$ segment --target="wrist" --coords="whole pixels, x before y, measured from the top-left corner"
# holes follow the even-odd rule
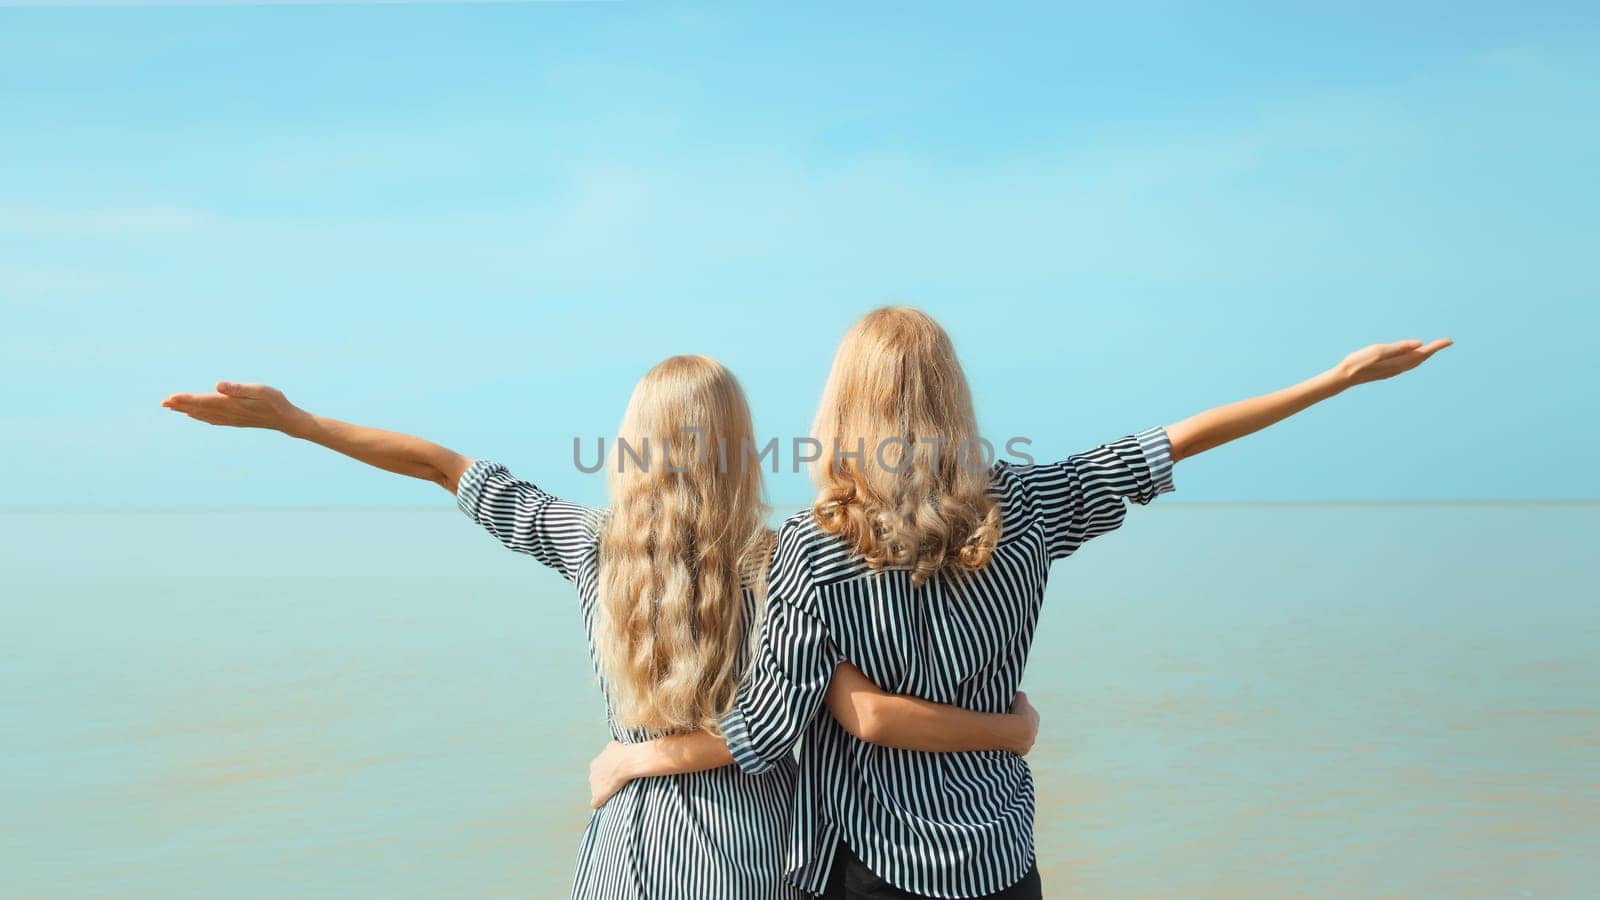
[[[618,765],[618,771],[627,781],[654,775],[651,762],[659,749],[655,741],[646,741],[641,743],[621,745],[621,753]]]
[[[1320,380],[1335,394],[1358,383],[1355,377],[1355,369],[1348,360],[1340,360],[1334,367],[1320,375]]]
[[[285,416],[278,430],[291,437],[308,440],[315,427],[315,416],[298,407],[291,407]]]
[[[1341,361],[1333,367],[1316,376],[1312,380],[1312,384],[1317,394],[1325,398],[1339,394],[1356,383],[1353,370],[1345,362]]]
[[[1027,735],[1029,728],[1024,716],[1016,713],[1005,713],[1002,718],[1001,737],[1005,745],[1005,751],[1018,755],[1022,755],[1026,752],[1028,742]]]

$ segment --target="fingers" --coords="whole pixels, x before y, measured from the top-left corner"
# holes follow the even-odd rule
[[[1037,711],[1032,705],[1026,693],[1019,690],[1015,696],[1012,707],[1012,711],[1016,713],[1033,716],[1037,716]]]
[[[615,795],[620,788],[618,784],[598,783],[591,777],[591,797],[589,803],[591,809],[599,809],[604,806],[611,796]]]
[[[217,394],[208,395],[189,395],[177,408],[181,411],[191,413],[200,412],[219,413],[230,405],[230,398]]]
[[[161,402],[162,407],[185,415],[192,419],[214,425],[247,425],[247,420],[240,417],[237,402],[232,398],[219,394],[173,394]]]
[[[1438,339],[1424,346],[1418,342],[1418,346],[1412,348],[1399,357],[1397,362],[1400,367],[1399,371],[1408,371],[1417,367],[1428,360],[1432,355],[1445,348],[1452,345],[1453,341],[1449,339]]]
[[[266,385],[256,384],[244,384],[225,381],[219,381],[216,385],[216,391],[227,396],[256,399],[267,399],[269,389]]]
[[[206,424],[217,425],[225,425],[232,424],[225,419],[220,415],[212,411],[200,410],[182,411],[185,416],[189,418]]]
[[[1431,356],[1441,350],[1453,345],[1453,340],[1447,338],[1435,340],[1419,350],[1425,359]]]
[[[1438,339],[1426,344],[1422,340],[1411,339],[1384,344],[1374,345],[1378,355],[1369,363],[1369,370],[1373,376],[1367,380],[1381,380],[1415,368],[1420,365],[1440,350],[1452,345],[1454,341],[1447,339]]]
[[[1380,345],[1386,356],[1419,352],[1425,357],[1430,356],[1442,349],[1453,345],[1453,339],[1443,338],[1426,343],[1416,339],[1411,339]]]
[[[162,407],[176,411],[186,413],[199,408],[201,399],[205,395],[189,394],[173,394],[161,402]]]
[[[171,395],[161,402],[162,407],[179,411],[185,411],[198,408],[216,407],[227,402],[228,398],[221,394],[206,394],[180,393]]]

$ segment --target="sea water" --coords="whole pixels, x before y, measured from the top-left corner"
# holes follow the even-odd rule
[[[607,738],[572,590],[554,574],[502,547],[450,510],[43,511],[0,514],[0,897],[562,897],[587,811],[586,762]],[[1025,683],[1044,720],[1032,763],[1038,784],[1037,845],[1047,896],[1075,898],[1600,897],[1600,504],[1215,505],[1174,502],[1131,511],[1127,525],[1056,565]]]

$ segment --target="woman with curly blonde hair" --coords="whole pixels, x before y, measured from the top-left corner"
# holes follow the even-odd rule
[[[727,368],[704,356],[676,356],[662,362],[640,378],[623,417],[609,475],[610,512],[562,501],[490,460],[472,460],[422,439],[312,415],[290,404],[281,392],[263,385],[219,382],[216,394],[172,394],[162,405],[211,424],[274,429],[324,446],[382,469],[435,482],[455,494],[460,509],[512,550],[531,555],[574,585],[617,747],[657,739],[670,751],[673,733],[713,729],[730,708],[748,667],[750,638],[759,623],[773,545],[758,466],[725,465],[722,448],[753,443],[750,413],[742,389]],[[602,900],[625,898],[778,898],[794,900],[802,894],[781,878],[782,854],[797,768],[791,758],[753,777],[732,766],[638,780],[622,765],[612,773],[628,785],[593,813],[580,845],[572,896]],[[926,751],[987,749],[1026,753],[1038,723],[1023,699],[1016,714],[992,715],[883,693],[847,664],[839,665],[830,703],[855,735],[887,745]]]
[[[989,493],[990,476],[969,389],[950,338],[934,320],[915,310],[881,309],[861,319],[844,339],[823,391],[812,433],[823,453],[813,472],[820,487],[813,509],[817,527],[846,541],[868,568],[903,567],[917,586],[944,570],[973,573],[986,566],[1000,535],[1001,515],[998,500]]]
[[[1172,488],[1172,463],[1268,426],[1357,384],[1387,378],[1418,366],[1450,341],[1404,341],[1365,347],[1318,376],[1278,392],[1214,409],[1164,428],[1155,427],[1049,464],[1029,465],[987,461],[964,374],[945,330],[920,310],[900,307],[871,311],[846,334],[833,363],[813,429],[821,447],[816,504],[783,524],[769,581],[767,623],[752,673],[720,726],[726,742],[704,735],[679,741],[679,753],[644,770],[677,771],[730,754],[747,773],[784,765],[803,736],[786,871],[792,885],[828,898],[1039,898],[1041,890],[1033,842],[1034,786],[1026,763],[1017,756],[990,752],[926,754],[862,742],[831,717],[815,715],[825,702],[834,665],[848,658],[879,686],[936,701],[995,713],[1008,707],[1024,672],[1051,564],[1123,523],[1128,501],[1144,505]],[[628,750],[634,759],[656,758],[647,743]]]

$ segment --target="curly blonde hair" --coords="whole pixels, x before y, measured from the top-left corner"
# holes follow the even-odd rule
[[[725,447],[737,450],[754,437],[747,400],[735,377],[717,361],[701,356],[675,356],[657,365],[637,383],[623,418],[608,477],[612,509],[601,530],[596,651],[619,725],[662,732],[710,729],[733,704],[753,624],[747,621],[743,592],[746,585],[762,594],[771,547],[759,466],[727,465]]]
[[[823,531],[843,537],[871,569],[910,568],[913,584],[920,585],[941,571],[977,571],[987,566],[1001,533],[1001,511],[989,492],[989,465],[979,438],[969,385],[947,334],[928,314],[911,307],[884,307],[865,315],[846,334],[837,351],[812,431],[821,446],[821,458],[812,470],[820,488],[812,516]]]

